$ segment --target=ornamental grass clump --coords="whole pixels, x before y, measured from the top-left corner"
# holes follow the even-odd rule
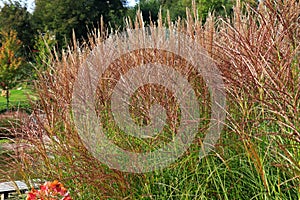
[[[203,47],[213,59],[222,73],[226,85],[227,105],[226,109],[227,117],[224,129],[214,151],[203,159],[199,160],[202,141],[201,135],[205,135],[206,126],[199,128],[199,133],[193,144],[184,155],[168,168],[143,174],[131,174],[111,169],[93,157],[84,145],[79,136],[73,120],[71,102],[74,83],[79,68],[91,51],[109,37],[102,22],[100,29],[95,31],[84,45],[79,46],[74,36],[73,45],[60,54],[54,52],[47,70],[39,73],[39,80],[35,83],[39,101],[30,121],[24,124],[18,134],[19,141],[28,144],[29,148],[16,149],[14,160],[15,168],[29,184],[32,179],[52,180],[56,179],[64,182],[74,199],[233,199],[300,199],[300,68],[299,64],[300,34],[300,3],[294,0],[274,1],[268,0],[262,1],[254,8],[237,0],[231,17],[223,18],[209,15],[204,25],[199,17],[195,2],[191,10],[187,8],[187,18],[173,22],[167,19],[165,25],[160,12],[157,23],[149,23],[153,26],[173,28],[177,31],[187,34]],[[139,12],[133,24],[129,19],[127,28],[141,28],[144,24]],[[115,143],[131,147],[131,140],[121,138]],[[210,102],[203,100],[206,109],[209,109]],[[203,95],[208,95],[207,87],[203,87]],[[120,58],[120,67],[127,64]],[[143,91],[151,91],[148,87]],[[134,113],[140,111],[133,109]]]

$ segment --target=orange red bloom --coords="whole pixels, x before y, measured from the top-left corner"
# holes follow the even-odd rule
[[[47,182],[40,186],[40,190],[35,190],[33,187],[32,189],[28,194],[26,200],[72,200],[67,190],[63,185],[63,184],[56,180],[52,182]]]

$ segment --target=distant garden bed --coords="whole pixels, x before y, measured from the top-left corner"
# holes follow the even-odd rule
[[[30,100],[36,100],[36,98],[34,94],[30,88],[17,88],[19,89],[10,90],[9,107],[8,111],[7,112],[6,97],[4,96],[0,96],[0,137],[11,137],[10,129],[14,126],[15,127],[19,124],[20,120],[25,118],[28,114],[30,114],[32,110]]]

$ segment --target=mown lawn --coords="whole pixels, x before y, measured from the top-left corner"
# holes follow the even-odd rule
[[[9,109],[13,110],[17,110],[19,108],[26,109],[30,108],[29,98],[30,99],[36,100],[36,98],[33,91],[29,88],[21,89],[23,88],[17,88],[19,89],[10,90],[10,95],[9,102],[10,100]],[[6,111],[6,97],[4,96],[0,96],[0,113]]]

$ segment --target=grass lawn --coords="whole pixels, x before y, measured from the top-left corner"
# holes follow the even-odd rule
[[[12,142],[8,139],[1,139],[0,137],[0,145],[5,143],[9,143]]]
[[[28,98],[33,99],[35,100],[36,98],[34,95],[33,91],[29,88],[25,88],[27,89],[18,89],[10,90],[10,99],[9,97],[10,105],[10,109],[14,109],[13,110],[20,108],[24,108],[25,109],[30,107],[29,100]],[[4,96],[0,96],[0,112],[2,112],[6,110],[6,97]]]

